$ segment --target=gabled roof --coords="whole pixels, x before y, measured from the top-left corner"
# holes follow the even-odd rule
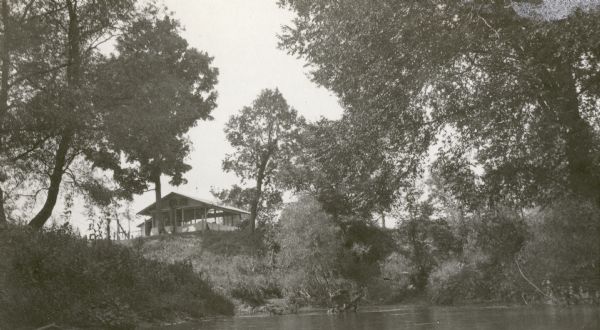
[[[199,198],[193,197],[178,193],[172,192],[161,198],[161,202],[162,201],[169,198],[173,196],[177,196],[188,199],[212,208],[224,211],[229,212],[240,214],[251,214],[248,211],[230,206],[226,205],[220,203]],[[153,203],[148,206],[137,213],[139,215],[150,215],[154,208],[155,203]]]

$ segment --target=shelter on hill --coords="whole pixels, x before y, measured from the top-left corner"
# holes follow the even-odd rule
[[[236,230],[244,217],[250,214],[248,211],[202,199],[188,196],[178,193],[172,192],[162,197],[158,203],[159,207],[155,206],[156,202],[149,205],[138,213],[138,215],[150,217],[137,226],[140,230],[141,236],[150,236],[159,234],[157,220],[162,220],[165,227],[165,231],[169,233],[176,232],[188,232],[208,230],[225,231],[231,231]],[[158,211],[157,218],[152,216]]]

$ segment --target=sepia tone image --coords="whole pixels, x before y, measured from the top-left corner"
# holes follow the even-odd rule
[[[0,330],[24,329],[311,330],[361,330],[432,329],[600,330],[600,0],[0,0]]]

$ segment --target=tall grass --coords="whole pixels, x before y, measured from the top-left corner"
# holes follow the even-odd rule
[[[269,299],[282,297],[278,282],[277,274],[273,266],[269,252],[264,244],[260,233],[252,234],[241,231],[236,232],[211,232],[195,233],[139,239],[133,245],[139,252],[148,258],[168,263],[185,262],[190,264],[195,271],[203,275],[216,291],[238,302],[238,307],[256,307],[264,304]]]

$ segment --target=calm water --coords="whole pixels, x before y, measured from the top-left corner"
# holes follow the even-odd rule
[[[311,313],[292,315],[253,317],[238,317],[209,320],[198,323],[174,326],[167,328],[174,330],[209,329],[277,329],[294,330],[315,329],[338,330],[354,330],[373,329],[378,330],[401,329],[467,329],[490,330],[506,329],[539,330],[587,329],[600,330],[600,308],[591,306],[561,307],[546,306],[541,307],[441,307],[387,306],[375,308],[365,309],[356,313],[333,315],[322,313]]]

